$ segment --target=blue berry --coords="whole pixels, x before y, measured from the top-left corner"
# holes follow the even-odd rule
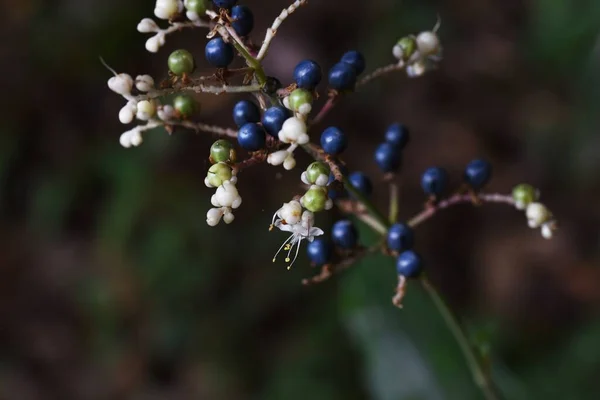
[[[401,157],[400,150],[393,145],[387,142],[384,142],[378,146],[375,152],[375,161],[379,167],[383,172],[391,172],[397,170],[400,165],[401,161]]]
[[[405,224],[401,223],[396,223],[389,228],[387,235],[387,245],[389,249],[399,252],[402,252],[411,248],[412,248],[414,241],[414,233],[412,228]]]
[[[297,85],[301,88],[312,90],[318,85],[321,80],[322,76],[321,68],[317,63],[311,60],[303,60],[295,67],[293,75]]]
[[[205,56],[208,62],[212,65],[218,68],[225,68],[232,62],[234,57],[234,53],[233,49],[232,44],[226,43],[222,38],[218,37],[212,39],[206,44],[205,51]]]
[[[337,190],[331,189],[328,190],[328,197],[332,199],[333,200],[335,200],[339,198],[343,198],[347,196],[347,192],[346,190],[342,188],[341,190]],[[343,165],[339,165],[339,169],[343,176],[349,175],[348,174],[348,170],[346,166],[342,164]],[[332,171],[329,175],[328,186],[332,183],[335,179],[333,172]]]
[[[444,190],[446,186],[448,178],[447,174],[445,170],[439,167],[431,167],[423,173],[421,180],[421,185],[426,194],[433,195],[440,195]]]
[[[329,85],[332,88],[339,91],[349,90],[353,89],[356,83],[356,73],[355,69],[351,65],[344,62],[339,62],[330,69],[328,77]]]
[[[409,141],[409,132],[406,126],[402,124],[398,123],[393,124],[389,125],[385,133],[385,141],[393,145],[399,149],[403,149]]]
[[[326,264],[330,262],[332,254],[332,246],[327,240],[323,239],[316,239],[307,245],[307,252],[310,262],[318,266]]]
[[[355,69],[356,75],[360,75],[365,70],[366,64],[364,56],[359,51],[354,50],[345,53],[342,57],[340,61],[350,65]]]
[[[347,145],[347,137],[339,128],[335,127],[328,127],[322,134],[320,140],[321,146],[325,152],[331,155],[337,155],[341,153],[346,149]]]
[[[355,247],[357,243],[358,239],[358,233],[353,223],[349,220],[338,220],[332,227],[332,240],[335,245],[341,248],[346,249],[351,249]]]
[[[233,109],[233,117],[235,124],[239,127],[247,123],[251,122],[255,123],[260,121],[260,111],[257,105],[250,101],[246,100],[242,100],[237,102]]]
[[[236,4],[238,0],[212,0],[212,1],[216,7],[220,8],[224,8],[228,9],[232,7]]]
[[[361,172],[352,172],[348,177],[349,180],[353,187],[365,196],[369,196],[372,192],[373,188],[370,178]]]
[[[401,275],[407,278],[414,278],[419,276],[422,271],[422,260],[420,256],[415,252],[411,250],[408,250],[401,253],[398,257],[396,263],[396,267],[398,275]]]
[[[240,36],[246,36],[252,31],[254,24],[254,17],[252,12],[249,7],[242,5],[237,5],[232,8],[231,12],[231,16],[234,21],[231,25],[236,32]]]
[[[278,106],[274,106],[267,109],[264,113],[262,118],[262,122],[263,126],[267,132],[270,136],[278,137],[278,134],[281,129],[283,124],[290,116],[290,112],[286,108]]]
[[[255,123],[247,123],[241,127],[238,132],[238,142],[241,147],[249,151],[256,151],[264,148],[266,141],[266,136],[263,128],[259,125]]]
[[[490,163],[484,160],[480,159],[475,159],[468,163],[465,169],[464,174],[464,178],[469,185],[475,189],[478,189],[482,187],[488,182],[491,177],[492,172],[492,168]]]

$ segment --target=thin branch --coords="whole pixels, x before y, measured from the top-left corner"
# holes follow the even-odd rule
[[[322,121],[331,109],[333,108],[337,101],[339,97],[339,95],[332,95],[334,96],[330,96],[328,100],[319,111],[315,118],[311,121],[310,125],[315,125]]]
[[[308,0],[296,0],[295,2],[281,12],[281,13],[274,21],[271,27],[267,29],[266,33],[265,38],[256,58],[258,61],[262,61],[266,55],[269,48],[271,42],[276,34],[277,30],[286,18],[294,12],[302,5],[306,4]]]
[[[389,213],[389,222],[393,224],[397,221],[399,209],[399,189],[398,185],[394,182],[390,182],[389,187],[390,196]]]
[[[217,95],[225,93],[240,93],[257,92],[261,90],[261,86],[257,84],[252,85],[234,86],[224,84],[220,86],[199,84],[198,85],[188,86],[184,86],[173,88],[153,90],[146,94],[135,96],[135,99],[139,101],[143,100],[152,99],[171,94],[178,93],[184,91],[199,93],[209,93]]]
[[[165,125],[172,126],[178,126],[186,128],[193,130],[197,133],[203,132],[215,134],[220,136],[233,138],[237,138],[237,131],[233,129],[227,128],[190,121],[185,120],[179,121],[174,120],[170,120],[162,123]]]
[[[378,68],[372,72],[361,79],[356,85],[356,87],[362,86],[370,82],[375,79],[392,72],[399,71],[405,68],[406,64],[402,61],[392,64],[382,67]]]
[[[475,194],[477,195],[469,194],[456,194],[447,199],[441,201],[436,204],[426,207],[423,211],[416,215],[408,221],[408,225],[413,228],[429,219],[440,210],[459,204],[479,202],[484,203],[502,203],[514,206],[515,204],[512,196],[499,194],[480,194]]]

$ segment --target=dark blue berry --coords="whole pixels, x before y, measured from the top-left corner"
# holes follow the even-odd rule
[[[263,126],[269,135],[276,137],[278,137],[278,134],[281,129],[283,124],[290,116],[290,112],[286,108],[278,106],[273,106],[266,110],[263,115],[262,120]]]
[[[342,57],[340,61],[350,65],[355,69],[356,75],[360,75],[365,70],[366,64],[364,56],[359,51],[354,50],[346,52]]]
[[[246,36],[252,31],[254,24],[254,17],[252,12],[249,7],[242,5],[237,5],[232,8],[231,13],[231,18],[234,20],[231,25],[236,32],[240,36]]]
[[[402,252],[411,248],[412,248],[414,241],[414,233],[412,229],[408,225],[401,223],[396,223],[389,228],[387,235],[387,245],[389,249],[399,252]]]
[[[239,127],[247,123],[251,122],[255,123],[260,121],[260,111],[257,105],[250,101],[246,100],[242,100],[237,102],[233,109],[233,117],[235,124]]]
[[[315,62],[311,60],[303,60],[295,67],[293,76],[296,83],[298,87],[311,90],[317,86],[321,80],[322,74],[320,66]]]
[[[339,62],[330,69],[328,77],[329,85],[331,88],[340,91],[349,90],[353,89],[356,83],[356,73],[355,69],[351,65],[344,62]]]
[[[446,186],[448,178],[447,174],[445,170],[439,167],[431,167],[423,173],[421,180],[421,185],[426,194],[439,196],[443,192]]]
[[[331,243],[324,239],[316,239],[307,245],[307,252],[310,262],[318,266],[326,264],[330,262],[332,254],[332,248]]]
[[[358,171],[350,174],[348,178],[353,187],[365,196],[369,196],[372,192],[373,188],[370,178],[363,173]]]
[[[255,123],[247,123],[241,127],[238,132],[238,142],[241,147],[249,151],[256,151],[264,148],[266,141],[266,136],[263,128],[259,125]]]
[[[353,223],[349,220],[338,220],[332,227],[332,240],[335,245],[341,248],[346,249],[351,249],[355,247],[357,243],[358,239],[358,233]]]
[[[408,250],[401,253],[398,257],[396,263],[396,267],[398,275],[401,275],[407,278],[414,278],[419,276],[422,271],[422,260],[420,256],[415,252],[411,250]]]
[[[401,157],[400,150],[393,145],[387,142],[385,142],[378,146],[375,152],[375,161],[379,167],[383,172],[391,172],[397,170],[401,163]]]
[[[337,155],[341,153],[346,149],[347,145],[347,137],[339,128],[335,127],[329,127],[323,131],[320,140],[321,146],[325,152],[331,155]]]
[[[328,197],[332,199],[333,200],[335,200],[339,198],[343,198],[347,196],[347,192],[339,182],[339,184],[340,188],[336,190],[330,188],[328,191]],[[343,165],[339,165],[339,169],[342,174],[342,175],[347,176],[348,174],[348,169],[345,165],[341,164]],[[329,176],[328,185],[329,186],[335,179],[335,175],[331,172]]]
[[[402,124],[396,123],[389,125],[385,133],[385,141],[393,145],[399,149],[403,149],[409,141],[409,132],[406,126]]]
[[[212,1],[216,7],[220,8],[224,8],[228,9],[232,7],[236,4],[238,0],[212,0]]]
[[[267,79],[264,85],[261,90],[268,95],[272,95],[276,94],[277,90],[283,87],[281,83],[277,78],[273,77],[267,77]]]
[[[232,62],[234,57],[234,53],[233,49],[232,44],[226,43],[222,38],[218,37],[212,39],[206,44],[205,51],[205,56],[208,62],[212,65],[218,68],[225,68]]]
[[[488,182],[491,177],[492,172],[492,168],[490,163],[484,160],[480,159],[475,159],[468,163],[465,169],[464,174],[464,178],[469,185],[474,189],[478,189],[484,186]]]

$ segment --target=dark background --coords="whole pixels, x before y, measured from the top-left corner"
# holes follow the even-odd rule
[[[99,62],[99,55],[120,72],[166,77],[166,56],[180,46],[195,53],[203,71],[204,32],[190,31],[173,35],[156,56],[144,51],[145,36],[134,29],[141,18],[152,16],[153,0],[16,0],[4,2],[2,13],[0,147],[0,398],[10,400],[68,399],[480,399],[455,341],[418,285],[410,286],[403,311],[390,304],[395,282],[393,260],[379,256],[368,259],[322,285],[306,288],[299,281],[313,273],[303,256],[290,272],[270,260],[285,234],[267,232],[273,211],[299,191],[299,167],[291,173],[264,165],[242,172],[239,187],[244,200],[232,225],[209,228],[204,221],[212,190],[203,186],[211,137],[180,131],[170,137],[161,130],[150,132],[141,148],[123,149],[117,140],[125,128],[116,117],[124,101],[105,86],[110,74]],[[506,193],[517,183],[528,182],[540,188],[543,201],[559,219],[560,231],[551,242],[527,227],[523,214],[503,205],[461,206],[440,214],[417,230],[417,248],[427,261],[427,271],[483,351],[492,351],[495,378],[508,399],[597,399],[600,393],[600,303],[599,234],[600,168],[598,122],[600,99],[600,2],[566,0],[312,1],[282,26],[265,63],[268,73],[289,84],[295,63],[313,57],[327,70],[344,51],[355,48],[365,52],[369,70],[392,62],[391,47],[400,36],[432,28],[439,12],[445,58],[439,70],[413,81],[399,74],[382,79],[342,102],[317,131],[334,122],[350,135],[347,163],[372,175],[378,205],[387,205],[387,188],[370,159],[388,123],[406,122],[414,138],[404,154],[401,218],[408,218],[422,207],[419,174],[429,165],[447,166],[457,186],[463,166],[473,157],[488,157],[496,172],[488,190]],[[232,126],[230,111],[236,96],[200,96],[202,121]],[[246,1],[256,15],[255,41],[288,1]],[[327,214],[317,220],[326,231],[335,215]],[[375,239],[362,231],[366,243]]]

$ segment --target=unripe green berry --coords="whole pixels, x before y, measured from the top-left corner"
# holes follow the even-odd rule
[[[401,38],[394,47],[394,55],[399,59],[406,61],[413,55],[417,47],[416,39],[412,36],[406,36]]]
[[[194,71],[195,67],[194,60],[192,54],[188,51],[184,49],[180,49],[171,53],[168,59],[168,66],[170,71],[175,75],[180,76],[186,73],[190,73]]]
[[[213,165],[209,168],[207,175],[207,179],[210,184],[215,187],[218,187],[222,185],[224,181],[231,179],[232,175],[232,170],[230,166],[223,162],[218,163]]]
[[[214,142],[210,150],[210,156],[213,162],[220,162],[235,161],[235,151],[232,144],[228,140],[221,139]]]
[[[298,88],[291,92],[288,99],[290,108],[294,111],[298,112],[305,115],[311,112],[312,106],[313,97],[311,93],[304,89]]]
[[[322,162],[316,161],[311,163],[306,170],[307,174],[306,176],[308,181],[312,184],[315,184],[318,178],[324,175],[326,180],[325,182],[326,184],[329,176],[330,170],[329,166]]]
[[[184,3],[185,8],[189,11],[194,12],[201,16],[206,12],[207,8],[206,0],[185,0]]]
[[[515,204],[518,209],[524,209],[531,203],[537,200],[538,194],[535,188],[528,184],[520,184],[515,186],[512,192],[512,197],[516,204]]]
[[[173,106],[179,113],[183,118],[187,118],[193,115],[197,110],[197,103],[194,98],[188,95],[180,95],[175,98],[173,102]]]
[[[327,200],[328,200],[327,190],[325,188],[317,186],[312,186],[304,195],[301,200],[303,206],[309,211],[316,212],[325,210]]]

